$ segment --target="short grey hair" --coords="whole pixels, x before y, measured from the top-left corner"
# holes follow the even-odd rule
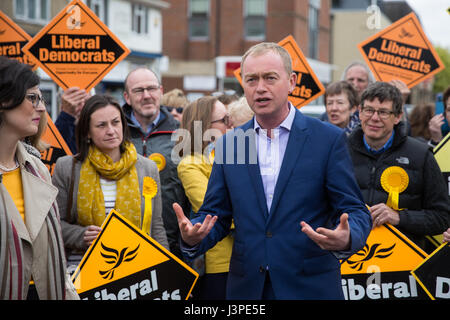
[[[159,85],[161,86],[161,80],[158,74],[153,70],[147,67],[138,67],[133,70],[129,72],[124,81],[124,90],[128,92],[127,83],[129,76],[133,73],[139,70],[146,70],[152,72],[155,76],[157,80]]]
[[[255,56],[259,56],[268,52],[273,52],[277,54],[282,58],[283,64],[288,76],[290,76],[292,72],[292,60],[289,53],[286,49],[279,45],[275,43],[271,42],[263,42],[250,47],[242,57],[241,66],[241,74],[243,71],[243,66],[246,59],[249,55]]]
[[[346,80],[346,75],[349,69],[356,66],[362,67],[366,72],[368,77],[368,83],[369,85],[375,82],[376,81],[371,71],[367,66],[367,65],[359,61],[354,61],[347,66],[342,74],[341,80],[347,81]]]

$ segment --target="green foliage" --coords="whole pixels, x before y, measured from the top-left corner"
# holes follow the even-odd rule
[[[434,93],[438,93],[443,92],[449,85],[450,87],[450,50],[446,48],[440,47],[435,47],[436,50],[445,67],[445,69],[444,69],[435,75],[435,81],[433,87],[433,91]]]

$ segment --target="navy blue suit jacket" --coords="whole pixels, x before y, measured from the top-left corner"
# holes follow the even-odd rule
[[[222,137],[216,145],[216,156],[204,201],[193,223],[202,221],[207,214],[217,215],[218,219],[208,236],[192,250],[184,250],[186,255],[193,257],[207,251],[228,234],[233,219],[235,225],[234,242],[227,285],[227,299],[261,299],[266,273],[269,272],[276,299],[343,299],[339,259],[348,257],[362,248],[371,229],[372,222],[355,179],[353,167],[347,148],[345,133],[337,127],[303,115],[297,109],[278,178],[270,211],[267,207],[259,166],[251,156],[257,154],[252,120]],[[351,232],[351,246],[347,252],[332,252],[322,249],[301,231],[300,221],[305,221],[315,229],[319,227],[335,228],[343,212],[348,213]],[[240,128],[247,134],[244,148],[242,144],[243,139],[237,138]]]

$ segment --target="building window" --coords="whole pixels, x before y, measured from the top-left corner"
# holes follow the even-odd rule
[[[49,21],[50,11],[50,0],[14,0],[14,16],[19,19],[23,19],[32,22],[36,22],[40,23]]]
[[[142,5],[133,4],[132,7],[132,31],[139,34],[147,34],[148,32],[148,8]]]
[[[107,0],[87,0],[86,3],[89,8],[106,24],[107,24]]]
[[[189,18],[189,35],[190,39],[209,39],[209,11],[210,9],[209,0],[189,0],[188,12]]]
[[[244,0],[244,35],[247,40],[264,40],[266,35],[266,25],[267,5],[266,0]]]
[[[319,18],[320,0],[309,0],[309,7],[308,28],[308,32],[309,36],[308,41],[309,46],[308,51],[308,55],[310,58],[317,59],[318,55],[319,31]]]

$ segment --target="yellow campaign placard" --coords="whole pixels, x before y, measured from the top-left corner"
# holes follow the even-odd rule
[[[434,156],[442,172],[450,174],[450,133],[444,137],[441,141],[433,150]]]
[[[297,81],[296,86],[291,94],[289,94],[289,100],[296,108],[300,108],[305,105],[306,105],[320,96],[325,93],[325,89],[322,84],[318,79],[308,62],[305,56],[297,44],[292,35],[289,35],[278,43],[281,46],[287,50],[291,56],[293,72],[295,72],[297,76]],[[242,85],[241,69],[239,68],[234,71],[235,76]]]
[[[397,229],[391,225],[385,224],[372,230],[363,249],[359,251],[341,263],[342,284],[344,295],[347,300],[359,300],[366,299],[370,300],[387,299],[428,299],[428,297],[421,287],[417,285],[416,281],[410,272],[427,257],[426,253]]]
[[[81,0],[73,0],[22,49],[32,55],[43,70],[60,86],[65,90],[75,86],[89,91],[102,80],[105,75],[131,52]]]
[[[341,266],[341,274],[367,273],[367,268],[374,270],[378,268],[380,272],[403,271],[409,271],[413,269],[427,257],[426,253],[397,229],[391,225],[386,224],[372,230],[367,240],[364,248],[346,260]]]
[[[137,228],[116,211],[111,210],[101,227],[102,231],[84,256],[74,273],[72,280],[82,300],[125,300],[146,299],[179,300],[188,298],[198,278],[198,274],[183,262],[142,231]]]
[[[22,50],[23,46],[32,38],[25,31],[5,14],[0,10],[0,55],[6,56],[10,58],[18,60],[23,63],[29,64],[33,69],[33,70],[37,69],[37,65],[33,62],[33,58],[29,54],[25,54]]]
[[[410,88],[426,79],[444,69],[444,66],[438,55],[432,45],[423,31],[419,21],[414,13],[410,13],[369,38],[358,45],[360,51],[377,80],[387,82],[394,79],[401,80]]]

